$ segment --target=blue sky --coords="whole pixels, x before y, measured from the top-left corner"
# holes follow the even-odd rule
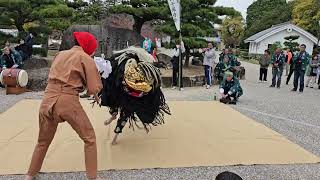
[[[241,12],[244,18],[246,17],[246,11],[248,7],[254,0],[217,0],[217,3],[215,4],[216,6],[220,5],[218,6],[234,7],[236,10]]]

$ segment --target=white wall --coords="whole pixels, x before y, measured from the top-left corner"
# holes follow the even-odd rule
[[[280,41],[283,47],[285,47],[283,43],[287,40],[284,39],[284,37],[295,35],[299,35],[300,36],[298,40],[294,41],[297,42],[300,44],[306,44],[307,47],[306,50],[309,54],[312,54],[314,43],[305,36],[294,30],[293,29],[290,33],[285,30],[284,30],[271,36],[263,40],[259,43],[255,44],[256,43],[249,43],[251,44],[249,50],[250,50],[249,52],[253,54],[263,54],[266,49],[268,49],[268,44],[272,44],[278,41]]]

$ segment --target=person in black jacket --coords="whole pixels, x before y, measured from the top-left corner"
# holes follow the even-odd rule
[[[20,44],[19,45],[15,47],[15,50],[19,52],[22,58],[22,61],[24,61],[31,57],[32,53],[32,50],[30,50],[30,47],[26,45],[26,44],[22,38],[20,41]]]
[[[179,57],[180,41],[176,41],[176,48],[174,48],[174,52],[173,56],[171,60],[173,70],[172,73],[173,71],[172,78],[172,89],[176,89],[177,85],[178,85],[179,69]],[[181,50],[183,54],[185,51],[185,50],[183,42],[182,43]],[[181,90],[183,90],[183,83],[181,83]],[[180,80],[182,81],[182,77],[179,78],[181,78]]]

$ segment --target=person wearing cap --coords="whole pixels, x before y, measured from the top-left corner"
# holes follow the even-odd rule
[[[222,99],[221,97],[220,102],[227,104],[236,104],[237,101],[240,96],[243,95],[243,91],[240,85],[240,83],[238,79],[234,76],[232,72],[229,71],[225,73],[225,77],[220,85],[220,92]],[[232,98],[234,99],[231,99]]]
[[[95,132],[88,117],[82,107],[79,101],[79,93],[86,89],[90,95],[94,95],[99,103],[97,95],[102,88],[101,79],[95,64],[91,56],[94,55],[97,46],[97,42],[94,36],[87,32],[74,32],[75,44],[70,50],[62,51],[57,54],[54,59],[50,71],[48,79],[48,84],[45,91],[44,97],[40,106],[39,115],[39,132],[38,141],[34,151],[27,175],[25,180],[32,180],[36,174],[40,171],[42,165],[46,154],[55,134],[59,123],[66,122],[71,125],[74,130],[84,142],[86,174],[88,179],[97,179],[97,152]]]

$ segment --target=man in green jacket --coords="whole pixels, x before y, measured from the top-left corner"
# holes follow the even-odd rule
[[[305,72],[310,60],[310,56],[305,50],[307,45],[303,44],[301,45],[300,46],[300,52],[299,52],[295,54],[293,59],[294,69],[294,89],[293,87],[292,91],[297,91],[298,87],[298,82],[300,79],[300,85],[299,92],[301,92],[302,93],[304,89],[304,78]]]
[[[281,84],[281,80],[283,71],[283,67],[285,62],[285,55],[281,52],[281,48],[277,48],[274,55],[273,55],[271,59],[272,69],[272,73],[273,77],[272,79],[272,83],[270,87],[275,87],[277,84],[277,88],[280,88]]]
[[[240,83],[238,79],[234,76],[232,72],[228,71],[225,73],[225,77],[220,86],[220,92],[222,99],[221,97],[220,102],[227,104],[236,104],[237,101],[240,96],[243,95],[243,91],[240,85]],[[233,98],[232,100],[230,99]]]

